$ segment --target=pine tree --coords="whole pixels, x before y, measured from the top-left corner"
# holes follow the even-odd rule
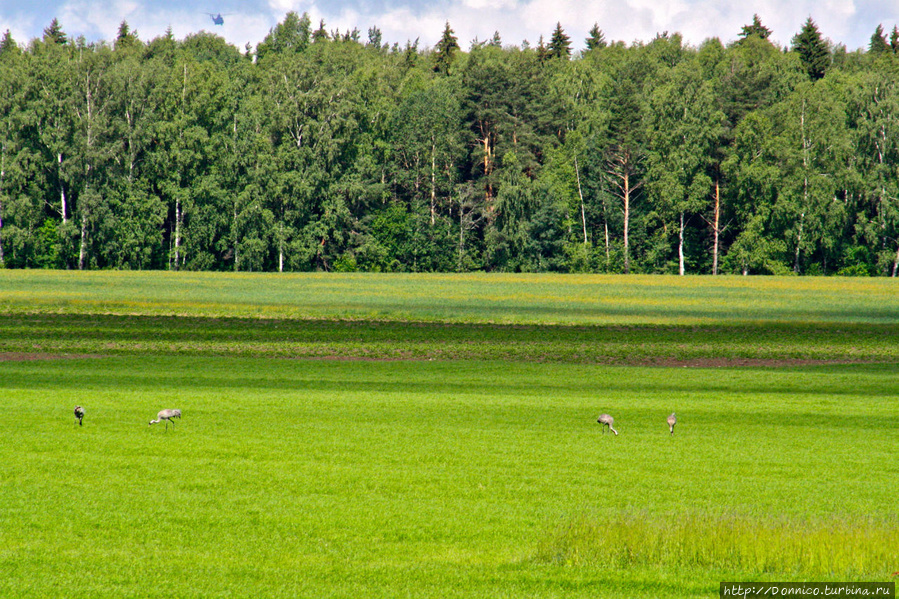
[[[123,20],[120,25],[115,43],[115,48],[118,49],[133,46],[138,40],[137,33],[131,31],[129,26],[126,21]]]
[[[49,26],[44,31],[44,41],[48,43],[54,43],[60,45],[66,44],[68,40],[66,35],[62,30],[61,26],[56,18],[54,18]]]
[[[752,23],[749,25],[743,26],[741,32],[740,37],[745,39],[752,35],[758,36],[762,39],[768,39],[772,32],[762,24],[759,15],[754,13]]]
[[[891,49],[886,40],[882,24],[879,24],[870,39],[869,46],[869,53],[874,54],[879,54],[890,50]]]
[[[452,28],[447,20],[441,39],[436,46],[434,70],[444,74],[448,73],[450,67],[454,59],[456,51],[460,49]]]
[[[594,23],[593,27],[589,30],[589,36],[585,41],[588,52],[590,50],[605,48],[607,45],[603,31],[598,28],[598,24]]]
[[[550,41],[547,52],[548,58],[556,58],[556,57],[568,59],[571,53],[571,44],[570,37],[564,33],[560,23],[558,22]]]
[[[325,21],[321,18],[319,28],[312,33],[312,39],[313,43],[325,41],[328,41],[330,38],[325,26]]]
[[[412,68],[418,63],[418,51],[419,37],[413,42],[408,39],[405,48],[403,51],[403,63],[406,68]]]
[[[370,27],[368,30],[368,45],[377,49],[380,50],[382,46],[382,34],[381,30],[377,27]]]
[[[542,34],[539,38],[538,43],[536,50],[538,60],[542,62],[548,58],[548,51],[544,41]]]
[[[18,45],[12,37],[8,28],[3,36],[2,40],[0,40],[0,56],[3,56],[9,53],[19,54],[20,52]]]
[[[830,64],[830,53],[815,22],[809,17],[798,34],[792,38],[793,50],[799,54],[802,63],[812,81],[816,81],[822,78]]]
[[[890,46],[893,53],[899,53],[899,27],[894,26],[890,36]]]

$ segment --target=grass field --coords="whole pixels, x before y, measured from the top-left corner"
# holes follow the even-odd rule
[[[321,273],[303,274],[194,273],[98,271],[85,272],[0,270],[0,312],[13,313],[124,314],[177,316],[412,321],[466,323],[610,325],[690,325],[770,322],[899,324],[899,295],[896,280],[884,278],[712,277],[522,274],[402,274],[386,275]]]
[[[475,277],[479,294],[445,321],[420,306],[428,278],[354,277],[352,299],[336,293],[313,309],[299,299],[271,301],[268,276],[189,275],[205,289],[199,302],[163,290],[188,277],[149,273],[0,273],[0,381],[5,439],[0,448],[0,597],[714,597],[723,580],[888,580],[899,567],[899,514],[894,496],[899,478],[899,358],[896,354],[899,298],[884,281],[792,279],[696,279],[692,290],[673,278],[660,278],[653,293],[668,298],[655,312],[645,307],[633,321],[600,313],[601,293],[581,316],[521,296],[506,314],[486,299],[491,287],[577,285],[614,288],[619,295],[641,297],[644,279]],[[705,292],[730,305],[749,297],[745,282],[773,290],[751,319],[714,317],[702,305]],[[166,406],[185,412],[175,431],[145,424]],[[603,434],[595,420],[600,411],[614,414],[620,435]],[[71,412],[75,403],[87,407],[84,427],[77,426]],[[676,409],[680,422],[671,437],[664,418]],[[142,306],[123,309],[128,294],[145,297]],[[341,281],[311,274],[309,278],[338,289]],[[804,303],[803,282],[821,293]]]

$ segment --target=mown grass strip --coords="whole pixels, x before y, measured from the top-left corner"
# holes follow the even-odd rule
[[[417,321],[465,323],[625,325],[701,325],[767,322],[822,323],[899,323],[899,298],[895,280],[883,278],[715,277],[528,274],[468,274],[251,273],[0,271],[0,313],[132,314],[289,319],[319,319]]]
[[[257,319],[60,314],[0,314],[0,352],[102,354],[174,354],[372,359],[497,359],[585,363],[718,366],[764,364],[767,360],[788,363],[818,362],[899,362],[899,325],[766,323],[755,325],[707,326],[580,326],[512,325]]]

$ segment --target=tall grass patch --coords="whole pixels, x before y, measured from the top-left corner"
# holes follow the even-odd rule
[[[561,523],[541,540],[535,558],[541,562],[625,570],[651,567],[739,572],[746,576],[770,575],[783,577],[825,580],[879,580],[888,578],[899,557],[896,541],[899,536],[899,521],[895,517],[877,518],[856,514],[836,515],[826,518],[768,517],[688,512],[660,514],[622,513],[606,516],[583,513]]]

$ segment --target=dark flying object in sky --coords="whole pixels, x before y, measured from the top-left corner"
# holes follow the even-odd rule
[[[221,13],[215,14],[211,13],[207,13],[212,19],[213,23],[216,25],[223,25],[224,23],[224,19],[222,14]]]

